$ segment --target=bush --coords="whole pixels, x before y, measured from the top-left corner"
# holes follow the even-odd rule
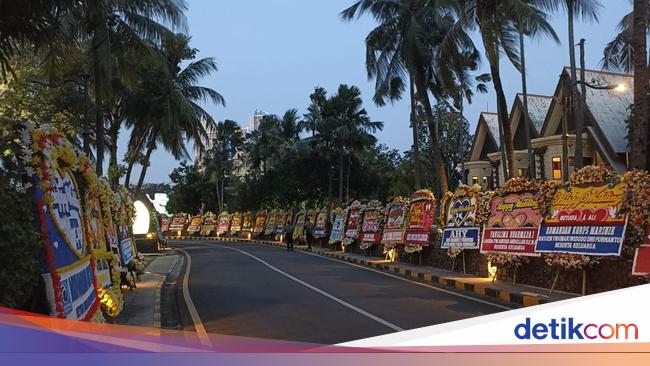
[[[33,202],[27,194],[19,192],[4,179],[0,176],[0,306],[29,311],[47,311],[43,307],[45,295],[41,275],[43,268],[41,259],[44,252],[40,230],[35,213]]]

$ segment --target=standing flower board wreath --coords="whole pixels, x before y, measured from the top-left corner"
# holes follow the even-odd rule
[[[345,224],[347,217],[347,211],[339,207],[331,211],[331,216],[332,228],[330,234],[329,240],[329,244],[337,244],[343,241],[345,233]]]
[[[543,217],[539,211],[537,196],[541,186],[537,183],[523,178],[513,178],[495,192],[486,194],[482,198],[479,210],[479,219],[483,221],[484,227],[481,245],[481,253],[485,253],[490,266],[496,265],[498,271],[502,269],[509,269],[513,271],[513,284],[516,280],[517,269],[530,261],[528,257],[539,256],[535,251],[535,245]],[[492,278],[497,279],[497,272]]]
[[[161,221],[160,225],[161,231],[164,235],[165,234],[169,231],[169,227],[171,222],[170,218],[166,215],[165,214],[161,214],[160,217],[160,221]]]
[[[535,245],[542,220],[538,207],[536,196],[539,190],[539,185],[524,178],[512,178],[492,196],[489,205],[489,214],[484,228],[481,246],[481,253],[501,253],[517,255],[538,256],[535,252]]]
[[[361,226],[361,218],[362,212],[366,207],[360,201],[356,200],[350,204],[347,210],[347,218],[344,238],[342,242],[343,246],[348,246],[354,243],[359,238],[359,234]]]
[[[381,239],[381,230],[383,225],[384,219],[383,205],[377,200],[372,200],[367,204],[362,213],[362,219],[360,239],[360,248],[364,250],[369,248],[376,244],[380,243]]]
[[[101,321],[100,304],[98,296],[99,288],[95,274],[95,260],[92,255],[93,251],[87,232],[88,227],[82,202],[82,194],[74,174],[80,163],[77,154],[71,144],[58,132],[48,126],[37,128],[33,123],[26,123],[21,133],[22,151],[21,160],[25,167],[26,178],[32,183],[26,186],[32,189],[35,205],[38,212],[45,252],[46,272],[43,277],[45,281],[51,314],[60,318],[79,320],[94,320]]]
[[[405,252],[410,253],[421,252],[424,246],[428,246],[435,215],[435,208],[436,200],[432,192],[428,190],[419,190],[412,194],[409,201],[410,205],[405,238]]]
[[[441,244],[441,248],[446,249],[479,249],[479,239],[480,229],[476,221],[479,204],[481,189],[478,185],[471,186],[462,185],[457,189],[455,193],[447,192],[441,202],[441,214],[440,221],[444,229]]]
[[[234,236],[238,234],[238,233],[242,231],[242,214],[239,212],[235,212],[229,219],[228,223],[230,227],[229,228],[230,235]],[[226,219],[221,217],[223,213],[219,215],[218,223],[221,227],[221,229],[224,229],[226,225]],[[224,234],[228,232],[228,230],[223,232]]]
[[[201,236],[206,237],[210,236],[212,233],[216,231],[217,225],[217,218],[214,213],[213,213],[209,211],[204,214],[203,219],[203,223],[201,227],[200,234]]]
[[[248,235],[252,233],[253,225],[253,215],[251,211],[244,213],[242,217],[242,222],[241,231],[243,235]]]
[[[252,233],[253,236],[258,236],[264,233],[264,230],[266,222],[267,216],[267,212],[264,210],[260,210],[257,214],[255,218],[255,222]]]
[[[190,220],[190,222],[187,228],[187,232],[190,236],[191,235],[195,234],[201,231],[201,227],[203,226],[203,216],[201,215],[195,215],[197,216],[193,216]]]
[[[319,211],[315,221],[314,232],[314,237],[318,239],[325,238],[327,237],[328,233],[329,213],[328,208],[324,208]]]
[[[625,188],[619,177],[606,167],[591,165],[573,173],[566,185],[554,185],[541,192],[539,200],[543,205],[543,212],[546,216],[541,231],[536,250],[543,253],[545,261],[549,266],[557,268],[551,287],[551,294],[555,288],[561,271],[568,270],[582,270],[582,293],[586,294],[587,271],[601,260],[593,255],[619,255],[624,239],[627,216],[624,211]]]
[[[276,225],[277,210],[273,210],[268,214],[267,218],[264,231],[264,235],[269,235],[274,234]]]
[[[315,209],[308,209],[306,213],[306,220],[310,221],[314,225],[319,211]]]
[[[305,241],[306,239],[305,230],[306,212],[304,210],[297,212],[295,224],[293,232],[293,239],[297,242],[301,241],[299,240]]]
[[[182,213],[178,213],[173,216],[169,229],[174,235],[179,235],[183,232],[186,227],[188,220],[188,214]]]
[[[392,199],[391,202],[386,205],[385,212],[386,222],[382,233],[381,244],[383,244],[385,255],[387,251],[392,250],[395,246],[403,243],[405,235],[409,209],[409,199],[398,196]]]
[[[285,226],[287,217],[287,213],[286,212],[281,210],[277,212],[276,217],[276,223],[274,233],[277,235],[283,235],[285,230]]]

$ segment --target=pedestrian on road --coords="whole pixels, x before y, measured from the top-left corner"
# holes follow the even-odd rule
[[[285,231],[287,247],[287,251],[293,251],[293,245],[294,247],[293,238],[293,233],[294,229],[293,225],[290,223],[285,226]]]
[[[314,225],[308,218],[305,225],[306,236],[307,250],[312,250],[312,245],[314,238]]]

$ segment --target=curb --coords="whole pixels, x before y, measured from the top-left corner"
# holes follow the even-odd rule
[[[507,303],[521,307],[527,307],[552,302],[537,295],[526,292],[511,292],[493,288],[488,285],[480,285],[464,281],[462,278],[439,276],[403,268],[393,265],[373,263],[367,260],[348,257],[341,254],[322,251],[315,248],[312,253],[333,258],[339,260],[369,267],[398,275],[404,277],[440,287],[453,288],[477,295],[490,297]],[[243,242],[281,247],[286,246],[279,242],[264,240],[237,238],[197,237],[182,236],[166,238],[168,240],[195,240]],[[304,251],[304,249],[296,248],[297,250]]]

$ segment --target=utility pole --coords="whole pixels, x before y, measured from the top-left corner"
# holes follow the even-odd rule
[[[569,82],[569,76],[565,74],[562,75],[564,90],[564,94],[562,100],[562,108],[563,112],[562,125],[562,181],[565,182],[568,180],[569,171],[568,156],[568,121],[570,104],[572,93],[573,88],[575,87],[575,83]]]
[[[528,155],[528,167],[527,176],[533,180],[535,177],[535,162],[534,153],[532,147],[530,127],[530,121],[528,109],[527,82],[525,60],[524,33],[522,27],[520,26],[519,34],[520,44],[520,67],[522,82],[523,104],[523,111],[525,128],[524,128],[527,145]]]
[[[585,69],[585,39],[583,38],[579,41],[580,53],[580,83],[581,87],[579,99],[573,101],[578,107],[574,108],[575,112],[575,119],[576,135],[574,156],[575,160],[574,166],[576,170],[580,169],[584,166],[583,153],[582,134],[583,134],[586,111],[586,92]],[[576,84],[575,79],[572,84],[572,86]]]

